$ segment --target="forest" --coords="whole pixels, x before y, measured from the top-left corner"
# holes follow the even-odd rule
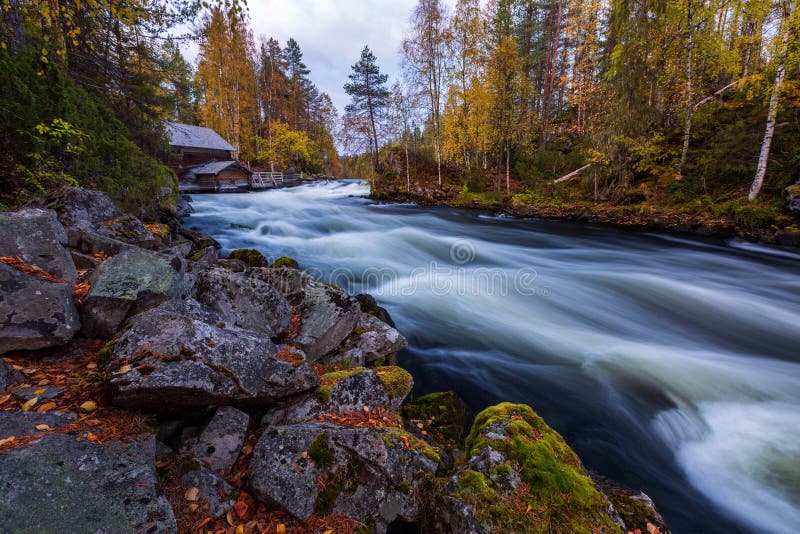
[[[800,174],[800,53],[796,1],[790,0],[489,0],[419,0],[407,19],[396,21],[406,32],[398,54],[403,67],[400,79],[390,81],[379,65],[398,58],[377,58],[366,45],[360,58],[343,58],[342,81],[352,100],[340,117],[329,95],[315,86],[299,43],[252,35],[246,3],[222,1],[209,5],[193,0],[2,0],[3,31],[0,35],[0,62],[7,75],[0,80],[1,202],[13,206],[66,183],[102,188],[127,204],[167,202],[174,180],[166,165],[171,158],[162,127],[164,119],[209,126],[236,146],[241,159],[255,167],[371,179],[378,190],[433,198],[432,191],[444,191],[463,206],[515,205],[557,209],[591,206],[638,206],[643,213],[655,209],[712,219],[726,217],[745,227],[792,225],[784,197],[795,195]],[[197,43],[197,61],[191,64],[181,53],[182,43]],[[357,59],[346,79],[346,63]]]

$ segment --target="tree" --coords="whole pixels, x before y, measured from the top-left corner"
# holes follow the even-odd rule
[[[432,127],[437,170],[438,186],[442,186],[441,159],[441,112],[447,48],[449,37],[445,12],[439,0],[420,0],[411,17],[412,28],[411,34],[402,44],[405,68],[411,82],[426,95],[429,109],[429,116]]]
[[[750,188],[748,198],[751,202],[758,197],[765,178],[772,140],[774,134],[779,103],[783,84],[786,72],[786,63],[790,37],[793,33],[793,20],[797,0],[789,0],[788,3],[781,1],[779,8],[782,12],[781,22],[778,36],[779,48],[776,60],[776,74],[769,102],[768,114],[764,137],[762,143],[755,177]]]
[[[352,72],[349,76],[350,82],[344,85],[345,92],[352,97],[352,102],[346,106],[345,112],[355,116],[365,116],[368,120],[372,139],[373,167],[377,171],[379,167],[378,154],[378,137],[376,123],[385,109],[388,105],[390,93],[386,86],[388,75],[380,73],[376,57],[366,44],[358,62],[352,66]]]
[[[283,60],[286,66],[286,72],[288,80],[288,107],[287,118],[291,126],[295,129],[301,129],[303,125],[304,110],[306,109],[306,100],[308,77],[310,71],[302,61],[303,54],[296,40],[291,37],[287,42],[287,44],[283,51]]]

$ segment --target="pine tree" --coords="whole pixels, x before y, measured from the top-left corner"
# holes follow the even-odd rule
[[[362,50],[360,60],[352,66],[352,72],[349,76],[350,82],[344,85],[345,92],[352,97],[352,102],[346,106],[345,110],[347,114],[358,117],[363,117],[368,120],[371,137],[371,144],[373,155],[373,167],[376,172],[379,168],[378,153],[378,136],[376,123],[380,120],[382,114],[389,102],[390,93],[386,86],[388,75],[381,73],[375,56],[366,45]]]
[[[287,41],[287,44],[283,51],[283,60],[286,65],[286,72],[288,79],[288,103],[287,118],[291,127],[298,130],[303,128],[303,120],[305,115],[308,78],[310,71],[302,61],[303,55],[299,45],[295,39],[291,38]]]

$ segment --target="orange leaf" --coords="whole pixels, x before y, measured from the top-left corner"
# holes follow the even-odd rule
[[[35,411],[38,412],[46,412],[51,410],[56,407],[56,403],[52,401],[50,401],[38,407]]]
[[[0,395],[0,404],[2,404],[6,402],[10,399],[12,395],[10,394],[2,394],[4,395]]]
[[[245,520],[247,515],[247,511],[248,507],[246,503],[241,501],[239,501],[234,504],[233,508],[240,520]]]

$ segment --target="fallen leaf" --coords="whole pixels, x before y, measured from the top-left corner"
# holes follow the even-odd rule
[[[198,487],[192,487],[188,489],[187,489],[184,495],[185,499],[189,501],[195,501],[199,498],[198,497],[200,491]]]
[[[15,436],[9,436],[9,437],[2,439],[0,439],[0,446],[13,442],[16,439]]]
[[[131,366],[126,364],[119,368],[117,372],[119,374],[125,374],[131,371],[132,370]]]
[[[38,386],[44,386],[49,384],[50,382],[50,380],[46,379],[44,379],[37,383]]]
[[[331,529],[327,529],[329,530],[325,530],[322,534],[333,534],[334,531]]]
[[[6,402],[10,399],[12,395],[10,394],[2,394],[4,395],[0,395],[0,404],[2,404]]]
[[[46,412],[51,410],[56,407],[56,403],[52,401],[50,401],[38,407],[35,411],[38,412]]]
[[[187,508],[190,512],[194,512],[198,510],[200,506],[196,503],[193,503],[189,505],[188,504]]]
[[[34,397],[23,403],[22,407],[22,411],[30,411],[33,406],[35,406],[38,401],[38,397]]]
[[[24,368],[23,370],[22,368],[22,373],[27,374],[34,374],[39,369],[33,368]]]
[[[82,403],[80,406],[81,409],[86,412],[91,412],[97,409],[97,404],[93,401],[89,400]]]
[[[226,514],[226,519],[228,523],[231,527],[236,525],[236,521],[233,512],[233,510],[229,510]]]
[[[11,366],[14,370],[21,371],[23,368],[24,367],[16,364],[15,364]]]
[[[99,441],[98,435],[94,433],[90,432],[87,432],[87,440],[92,442],[96,442]]]
[[[648,522],[646,526],[647,530],[649,534],[660,534],[660,530],[657,526],[653,524]]]
[[[245,520],[247,515],[247,511],[248,507],[246,503],[241,501],[239,501],[234,504],[233,508],[240,520]]]
[[[98,367],[96,363],[93,362],[86,365],[87,370],[88,369],[95,369]]]
[[[276,534],[285,534],[286,532],[286,525],[281,523],[277,525],[276,530]]]
[[[244,534],[244,526],[245,525],[241,524],[236,527],[235,532],[234,534]]]
[[[35,426],[36,430],[43,431],[49,430],[52,428],[48,426],[50,425],[44,424],[40,424]]]
[[[212,521],[212,517],[208,517],[204,519],[199,523],[197,524],[196,529],[199,530],[201,529]]]
[[[34,395],[38,395],[42,394],[46,392],[46,388],[41,388],[34,391]]]

